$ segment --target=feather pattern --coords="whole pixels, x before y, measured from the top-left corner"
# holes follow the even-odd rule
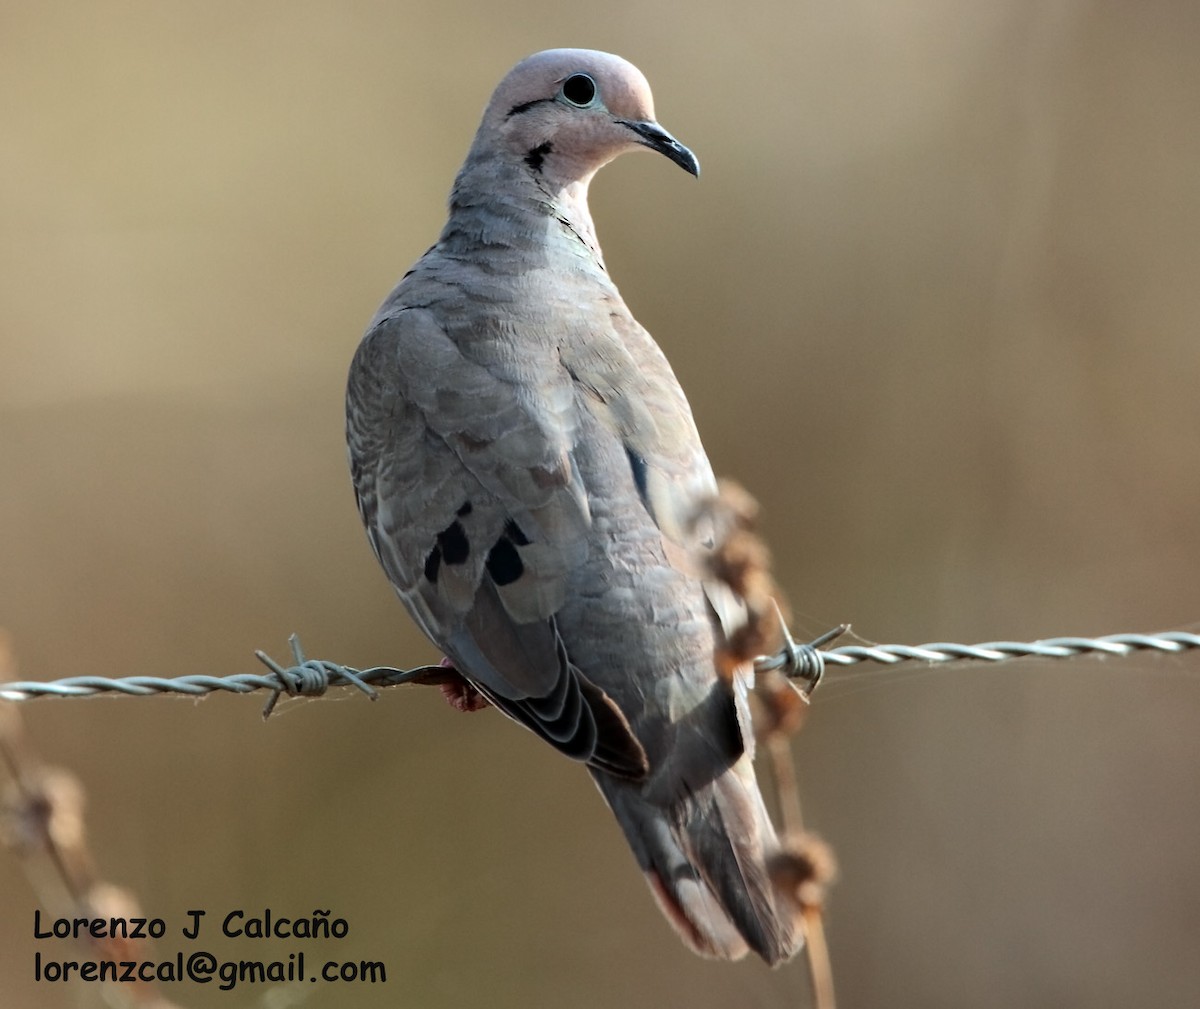
[[[451,194],[449,220],[438,241],[403,279],[377,312],[353,360],[347,388],[347,433],[352,480],[370,543],[395,590],[421,629],[492,704],[568,756],[585,763],[622,826],[662,908],[688,944],[706,956],[737,957],[750,947],[773,964],[791,956],[801,944],[789,906],[773,889],[766,866],[777,844],[750,765],[745,677],[719,677],[713,655],[740,609],[726,587],[706,584],[696,557],[711,546],[711,533],[692,522],[698,503],[716,487],[686,399],[663,353],[627,309],[605,268],[586,201],[588,181],[601,165],[626,150],[650,146],[694,172],[695,158],[655,123],[648,87],[636,69],[616,57],[579,50],[555,50],[520,63],[498,87]],[[567,98],[565,82],[583,74],[596,86],[591,106]]]

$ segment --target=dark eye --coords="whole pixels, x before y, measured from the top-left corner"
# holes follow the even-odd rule
[[[596,83],[588,74],[578,73],[570,76],[564,81],[561,90],[562,97],[569,103],[577,107],[585,107],[591,103],[596,95]]]

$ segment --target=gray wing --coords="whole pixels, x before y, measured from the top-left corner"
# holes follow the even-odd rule
[[[365,337],[352,363],[347,392],[347,435],[353,483],[370,542],[393,586],[420,627],[493,704],[568,755],[609,773],[636,778],[646,773],[646,755],[617,706],[572,664],[553,616],[565,603],[568,575],[586,560],[591,519],[586,493],[572,456],[576,404],[569,376],[514,382],[498,377],[506,369],[492,369],[467,358],[426,309],[406,307],[381,320]]]
[[[746,606],[727,585],[713,579],[706,557],[723,533],[716,527],[711,503],[718,486],[701,442],[687,398],[662,350],[619,301],[620,310],[608,314],[608,328],[561,349],[562,361],[599,428],[618,441],[628,460],[637,496],[660,534],[666,562],[695,581],[704,592],[718,636],[729,637],[746,622]],[[746,693],[753,685],[753,666],[738,669],[733,682],[737,715],[746,750],[753,754],[754,742]]]

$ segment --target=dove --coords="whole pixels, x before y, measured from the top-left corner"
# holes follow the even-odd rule
[[[781,848],[755,779],[747,697],[752,670],[723,674],[716,656],[739,617],[738,600],[706,572],[702,556],[713,548],[712,530],[696,517],[717,486],[686,398],[663,352],[629,311],[607,271],[587,203],[589,182],[601,167],[628,151],[655,151],[696,177],[696,156],[656,122],[650,88],[640,71],[617,55],[558,48],[523,59],[498,84],[450,193],[448,220],[439,238],[384,300],[355,353],[347,385],[347,442],[353,485],[371,548],[411,617],[463,680],[457,707],[473,711],[477,695],[572,759],[583,762],[616,817],[662,911],[689,947],[703,956],[735,960],[751,950],[773,966],[795,955],[803,941],[796,903],[771,876]]]

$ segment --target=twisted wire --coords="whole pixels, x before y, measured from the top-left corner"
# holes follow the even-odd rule
[[[272,692],[263,716],[269,715],[280,696],[320,696],[331,686],[353,686],[375,699],[379,688],[419,681],[447,672],[442,666],[422,666],[407,670],[383,665],[359,670],[326,660],[306,659],[295,634],[289,640],[294,664],[284,667],[260,651],[254,654],[269,670],[265,673],[222,676],[190,675],[175,677],[134,676],[119,678],[80,676],[50,681],[18,681],[0,684],[0,700],[25,701],[40,697],[82,697],[114,692],[136,696],[168,693],[199,696],[221,691],[241,694],[264,690]],[[914,661],[932,664],[965,661],[997,662],[1026,657],[1061,659],[1087,654],[1125,656],[1141,650],[1174,653],[1200,648],[1200,634],[1178,631],[1149,634],[1127,633],[1096,637],[1059,637],[1030,642],[996,641],[973,645],[939,642],[920,645],[849,645],[826,649],[822,646],[849,629],[843,624],[808,644],[797,644],[785,631],[785,644],[778,653],[754,659],[757,671],[777,670],[804,683],[800,690],[806,698],[821,680],[827,665],[844,667],[867,662],[891,665]]]

